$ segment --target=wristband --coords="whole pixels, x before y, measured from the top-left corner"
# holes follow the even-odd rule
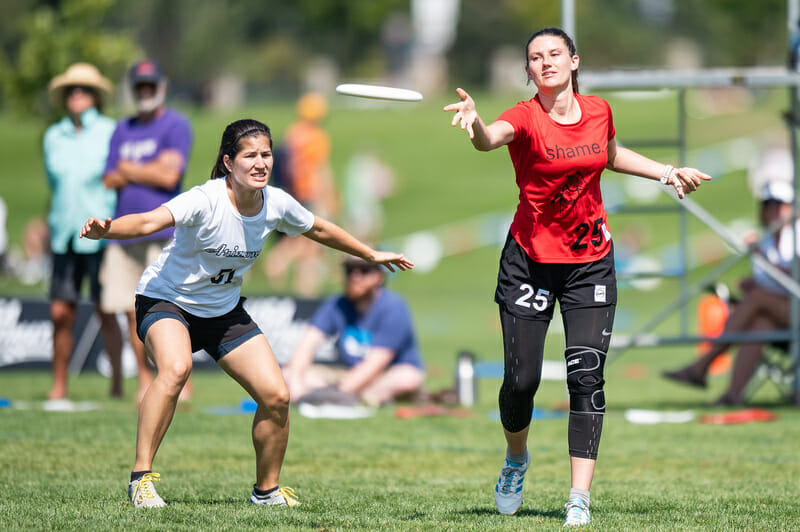
[[[663,185],[667,185],[669,181],[670,176],[674,168],[672,165],[667,164],[664,168],[661,174],[660,179],[660,183]]]

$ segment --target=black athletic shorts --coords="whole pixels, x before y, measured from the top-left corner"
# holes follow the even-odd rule
[[[88,254],[75,253],[70,247],[65,254],[53,254],[52,263],[52,272],[49,299],[63,301],[70,303],[77,303],[80,298],[81,287],[84,278],[88,278],[90,289],[90,297],[93,302],[99,302],[101,291],[98,274],[104,250]]]
[[[553,318],[555,300],[558,300],[562,311],[580,308],[586,308],[616,305],[617,293],[613,246],[605,257],[589,263],[541,263],[533,261],[509,233],[501,255],[497,285],[495,295],[495,301],[506,308],[512,315],[524,319],[549,321]]]
[[[261,334],[260,329],[243,307],[245,298],[241,298],[235,308],[223,316],[208,318],[198,317],[186,311],[175,304],[165,300],[152,298],[137,294],[135,300],[135,306],[138,336],[143,342],[149,328],[157,321],[164,318],[169,318],[178,320],[185,326],[189,333],[193,352],[203,349],[217,361],[223,356],[256,335]]]

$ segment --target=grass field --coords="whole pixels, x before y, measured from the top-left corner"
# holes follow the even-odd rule
[[[439,417],[397,420],[388,406],[374,418],[346,421],[311,420],[292,413],[290,441],[281,482],[294,488],[304,505],[293,509],[252,508],[246,501],[254,478],[254,460],[249,438],[250,415],[223,416],[206,413],[211,407],[237,405],[244,395],[232,381],[215,373],[195,374],[195,396],[189,410],[178,411],[157,458],[156,469],[163,477],[157,488],[170,506],[150,511],[133,509],[125,496],[126,481],[133,458],[136,417],[130,392],[124,401],[103,400],[108,381],[93,374],[73,380],[73,399],[99,401],[99,411],[60,413],[0,409],[0,527],[4,529],[237,529],[270,527],[282,530],[489,530],[558,529],[563,521],[563,506],[569,485],[565,419],[535,421],[530,440],[533,463],[526,480],[524,506],[517,516],[502,516],[495,513],[492,493],[504,446],[499,422],[491,420],[497,381],[484,382],[480,403],[469,418]],[[648,378],[634,381],[625,374],[626,364],[611,367],[607,385],[609,408],[592,496],[593,530],[796,530],[800,517],[798,495],[800,415],[796,408],[772,408],[779,420],[770,423],[718,426],[692,422],[684,424],[633,425],[622,418],[626,408],[684,409],[697,407],[700,397]],[[49,383],[46,374],[0,373],[0,390],[20,401],[39,399]],[[563,385],[547,382],[536,405],[545,408],[563,400]]]
[[[124,401],[106,400],[107,381],[98,375],[85,374],[71,380],[73,400],[99,402],[97,411],[66,413],[0,408],[0,529],[30,528],[117,529],[134,527],[166,529],[235,529],[263,527],[310,530],[507,530],[560,528],[569,485],[565,419],[535,421],[530,436],[533,464],[526,482],[525,503],[518,516],[499,516],[493,508],[492,491],[504,449],[501,427],[494,417],[498,379],[482,379],[478,402],[469,418],[440,417],[400,420],[388,406],[371,419],[338,422],[306,419],[293,412],[292,433],[281,482],[295,488],[304,506],[290,510],[265,511],[245,504],[254,475],[248,416],[209,414],[214,407],[239,405],[245,394],[220,372],[199,372],[195,377],[195,396],[189,408],[178,412],[155,464],[164,481],[157,488],[171,506],[153,512],[133,510],[125,497],[125,483],[133,458],[136,417],[133,401],[135,382],[128,381]],[[775,422],[725,426],[686,424],[633,425],[623,418],[626,409],[693,410],[698,416],[715,410],[702,406],[722,392],[728,376],[713,377],[710,391],[688,390],[659,379],[661,369],[685,362],[694,355],[694,345],[630,350],[608,367],[606,391],[609,407],[592,496],[593,529],[720,530],[789,530],[799,528],[800,411],[778,404],[775,392],[766,387],[755,397],[755,405],[769,408],[779,417]],[[382,109],[349,107],[350,101],[336,98],[328,124],[334,143],[333,168],[339,178],[350,155],[362,147],[376,150],[397,172],[397,191],[386,202],[386,240],[481,214],[514,209],[516,194],[507,153],[501,152],[476,153],[440,109],[450,98]],[[456,352],[467,347],[483,359],[500,359],[501,342],[493,296],[498,248],[488,246],[447,257],[429,274],[405,273],[392,278],[389,285],[409,298],[429,371],[432,391],[451,386]],[[0,143],[7,151],[0,177],[0,194],[10,206],[9,233],[14,245],[27,218],[44,213],[47,197],[38,148],[44,125],[0,115]],[[692,104],[688,125],[690,147],[705,147],[733,138],[781,131],[782,92],[763,93],[756,106],[740,112],[699,115]],[[202,183],[210,170],[223,126],[238,117],[253,116],[269,123],[278,139],[292,117],[291,104],[273,104],[219,116],[190,111],[196,137],[186,184]],[[672,99],[630,100],[610,95],[619,140],[672,137],[677,127]],[[754,205],[742,170],[719,175],[692,198],[724,222],[754,219]],[[678,281],[668,280],[647,293],[622,283],[615,333],[633,330],[678,293]],[[645,248],[657,255],[677,241],[676,221],[667,215],[615,215],[609,219],[614,236],[637,230]],[[41,401],[49,388],[48,373],[0,372],[0,395],[16,403]],[[563,383],[545,382],[536,400],[539,408],[559,407],[566,398]],[[511,105],[516,97],[490,98],[476,95],[480,111],[487,120]],[[3,279],[0,293],[45,297],[45,286],[28,287]],[[273,291],[256,266],[244,287],[245,294],[265,294]],[[554,324],[548,341],[547,358],[562,358],[563,338]],[[689,222],[692,237],[711,243],[709,231],[697,222]],[[645,153],[676,163],[675,150],[653,149]],[[730,284],[748,272],[746,261],[724,277]],[[657,329],[669,335],[677,330],[679,319],[674,315]],[[628,177],[605,176],[608,185],[623,190]],[[691,279],[700,278],[712,262],[692,270]],[[334,291],[339,280],[333,275],[325,290]],[[665,195],[656,205],[671,205]],[[692,304],[687,319],[693,328]]]

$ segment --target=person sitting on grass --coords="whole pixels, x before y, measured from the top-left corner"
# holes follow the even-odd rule
[[[271,132],[265,124],[249,119],[232,122],[225,129],[210,180],[183,193],[151,211],[102,220],[90,217],[81,230],[82,238],[130,239],[148,235],[175,226],[174,238],[157,259],[144,272],[136,290],[136,329],[158,371],[141,402],[137,431],[136,456],[127,493],[136,508],[165,506],[152,484],[161,477],[152,471],[153,460],[173,417],[180,393],[192,370],[192,352],[205,349],[226,373],[235,379],[258,404],[251,429],[256,456],[256,481],[249,501],[254,504],[292,506],[299,504],[290,488],[279,488],[279,476],[288,440],[289,424],[289,393],[269,343],[245,309],[240,292],[244,274],[258,258],[267,237],[275,230],[291,235],[299,235],[395,271],[413,268],[413,263],[400,254],[374,250],[334,224],[311,213],[284,191],[267,185],[273,162]]]
[[[375,406],[400,398],[410,398],[421,390],[426,376],[408,307],[401,296],[385,288],[385,273],[381,268],[356,257],[350,257],[344,262],[345,276],[344,293],[333,297],[324,302],[316,312],[283,371],[293,402],[314,401],[314,397],[324,399],[326,389],[335,391],[329,396],[354,402],[359,399],[367,404]],[[315,353],[328,337],[336,337],[336,344],[340,358],[337,366],[313,364]]]

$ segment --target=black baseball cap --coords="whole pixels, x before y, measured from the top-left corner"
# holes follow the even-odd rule
[[[153,60],[147,59],[138,62],[132,66],[129,72],[129,81],[132,86],[143,83],[148,83],[157,84],[161,82],[163,78],[163,74],[159,64]]]
[[[383,271],[380,265],[367,262],[367,261],[358,257],[352,255],[348,255],[344,261],[343,264],[346,270],[358,269],[358,270],[363,272],[372,271]]]

